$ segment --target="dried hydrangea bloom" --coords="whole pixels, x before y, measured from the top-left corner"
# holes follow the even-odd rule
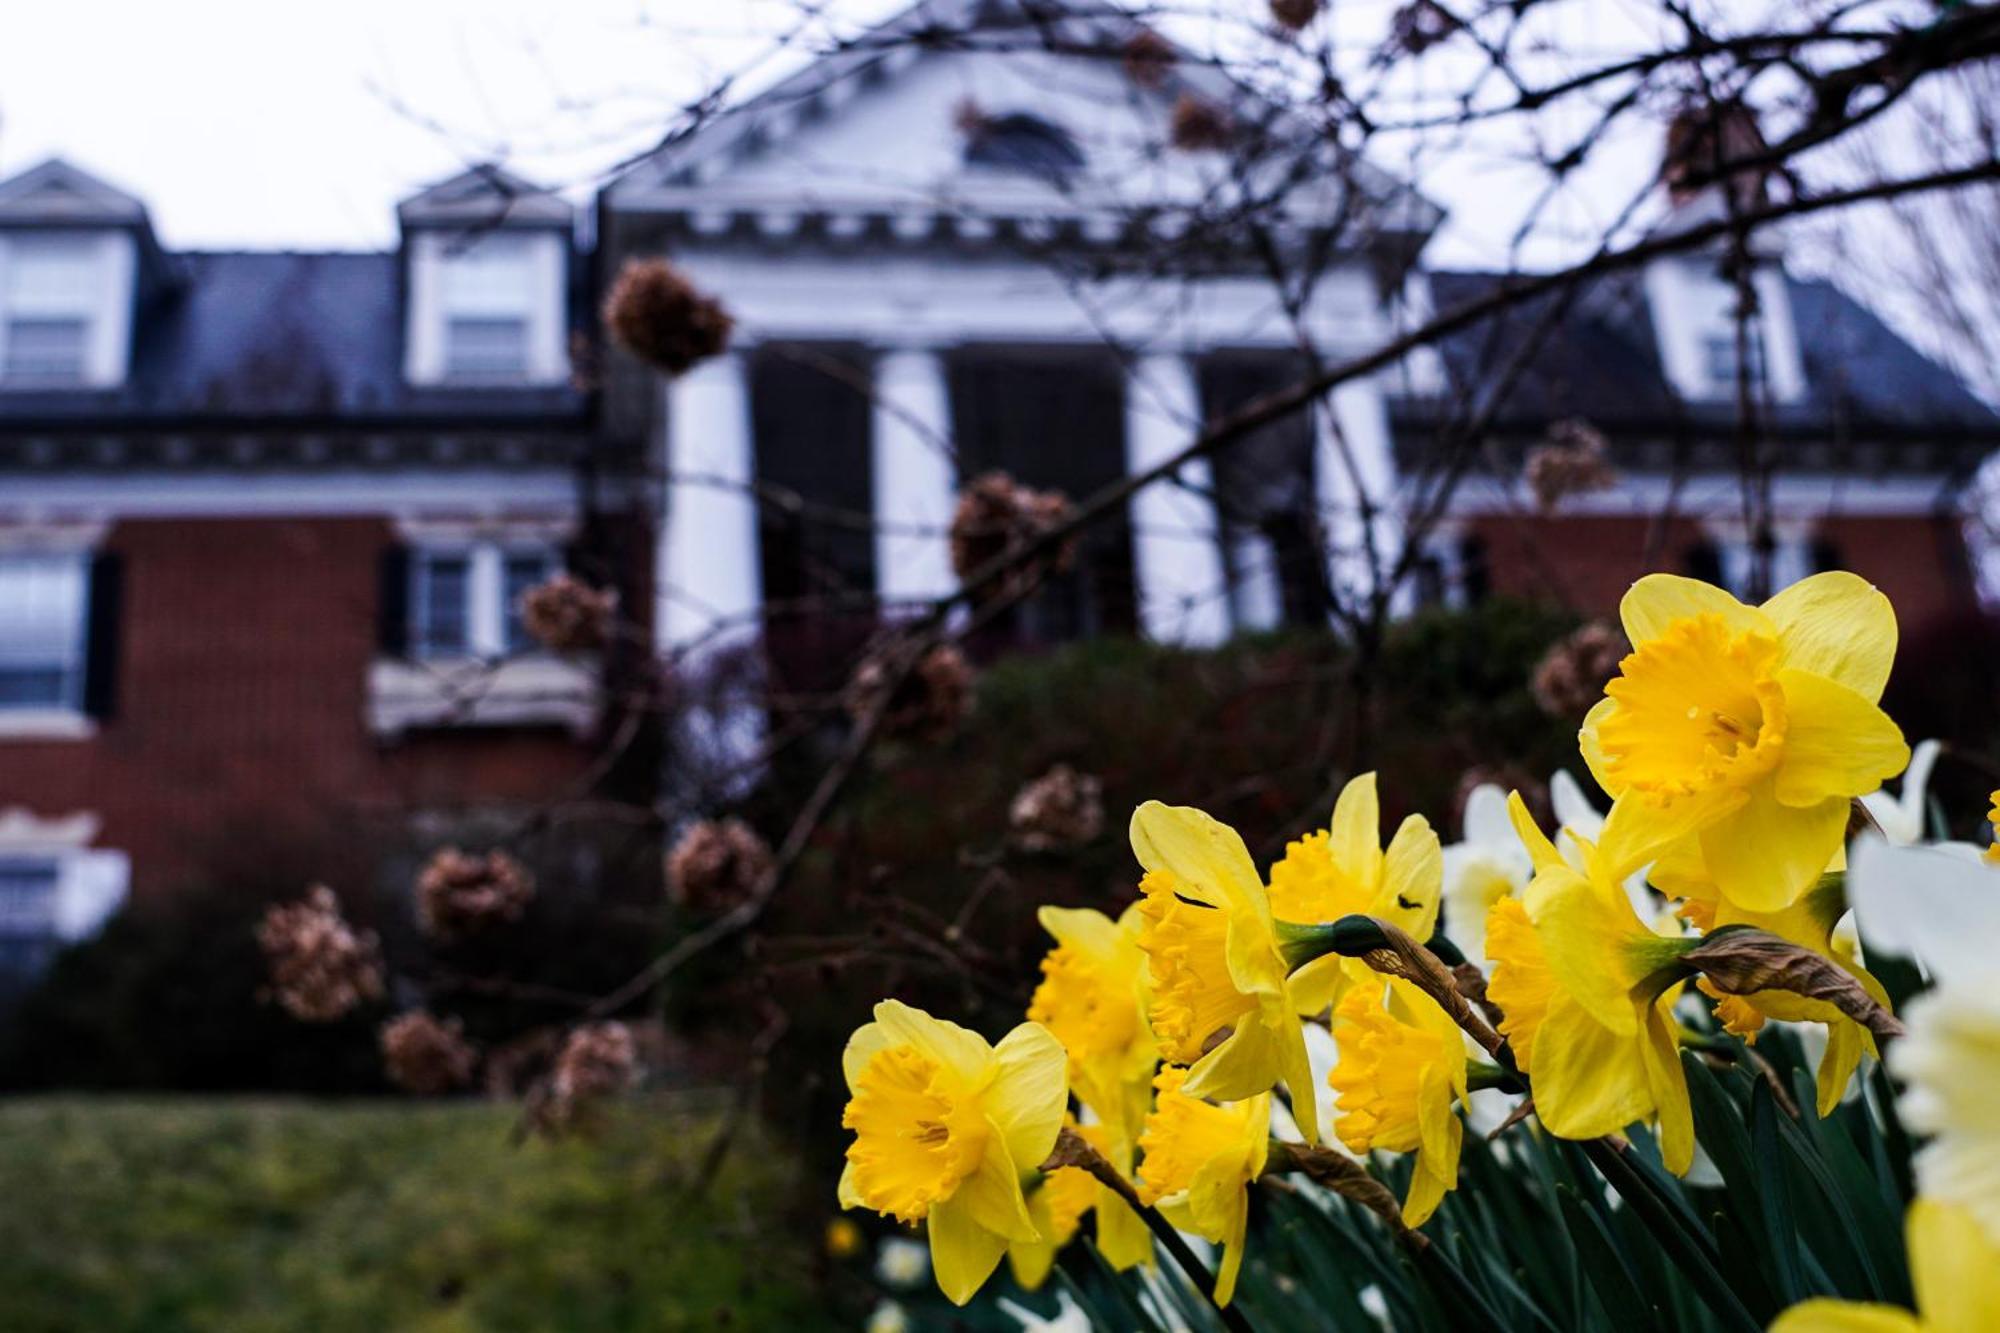
[[[616,1021],[585,1025],[570,1033],[557,1059],[550,1087],[558,1105],[575,1106],[623,1092],[634,1083],[637,1073],[637,1044],[628,1025]]]
[[[1102,831],[1104,820],[1101,780],[1093,775],[1081,774],[1068,765],[1059,764],[1021,788],[1012,801],[1009,813],[1010,828],[1017,843],[1028,850],[1039,851],[1084,844],[1095,840]]]
[[[421,1009],[403,1013],[382,1026],[379,1039],[385,1070],[392,1083],[421,1096],[437,1096],[469,1085],[477,1063],[477,1053],[465,1039],[458,1018],[442,1020]]]
[[[1584,421],[1572,419],[1556,423],[1550,430],[1546,441],[1530,450],[1524,465],[1524,477],[1542,510],[1549,511],[1571,496],[1615,488],[1619,477],[1608,460],[1608,443],[1601,433]]]
[[[1619,629],[1600,622],[1588,623],[1553,645],[1533,670],[1529,686],[1536,705],[1553,718],[1579,720],[1603,695],[1606,684],[1618,674],[1621,662],[1631,647]]]
[[[1292,31],[1298,31],[1309,25],[1321,10],[1320,0],[1269,0],[1269,7],[1273,20],[1282,27]]]
[[[960,491],[950,528],[950,556],[954,572],[962,581],[992,562],[1025,550],[1031,543],[1071,520],[1074,511],[1068,499],[1058,492],[1037,490],[1023,485],[1002,471],[981,474]],[[1074,562],[1075,541],[1068,541],[1036,559],[1019,561],[1000,583],[1001,596],[1020,596],[1033,588],[1048,572],[1066,570]]]
[[[311,1022],[329,1022],[342,1018],[364,1002],[380,999],[384,992],[382,963],[377,939],[372,932],[356,930],[344,919],[336,896],[325,886],[314,886],[302,901],[270,906],[257,929],[257,940],[266,958],[271,981],[269,993],[292,1017]]]
[[[549,650],[560,653],[588,652],[600,648],[607,642],[618,598],[614,590],[594,588],[567,572],[560,572],[528,591],[521,598],[522,623],[527,633]]]
[[[1235,137],[1235,126],[1227,112],[1216,104],[1191,93],[1183,93],[1176,102],[1171,115],[1170,140],[1173,146],[1184,151],[1224,150],[1231,145]]]
[[[858,721],[882,707],[881,734],[888,736],[938,741],[952,732],[969,713],[972,701],[973,670],[962,652],[953,645],[939,645],[927,651],[912,670],[901,673],[893,652],[880,652],[865,659],[849,683],[846,699],[849,714]]]
[[[772,865],[772,854],[766,842],[743,820],[732,819],[699,821],[688,828],[669,854],[666,867],[668,892],[676,904],[698,912],[720,913],[747,901]]]
[[[633,259],[626,262],[603,305],[603,322],[617,342],[641,360],[669,375],[676,376],[727,349],[734,321],[722,304],[694,287],[678,269],[661,259]]]
[[[1137,86],[1148,89],[1157,89],[1163,86],[1177,58],[1175,47],[1151,29],[1140,29],[1124,46],[1122,63],[1126,77]]]
[[[470,855],[453,846],[438,850],[421,874],[416,888],[420,923],[427,934],[448,940],[494,923],[519,920],[534,894],[533,879],[518,861],[501,851]]]
[[[1384,53],[1391,57],[1399,55],[1418,56],[1447,38],[1459,28],[1460,22],[1454,15],[1433,0],[1410,0],[1393,15]]]

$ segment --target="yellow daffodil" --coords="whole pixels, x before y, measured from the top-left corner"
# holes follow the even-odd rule
[[[1028,1213],[1040,1234],[1036,1240],[1010,1242],[1007,1253],[1010,1269],[1016,1282],[1026,1290],[1036,1290],[1044,1282],[1058,1252],[1076,1236],[1084,1216],[1095,1208],[1097,1215],[1096,1246],[1105,1259],[1121,1270],[1151,1258],[1151,1237],[1143,1221],[1110,1189],[1081,1167],[1062,1167],[1044,1175],[1038,1186],[1027,1193]],[[1109,1160],[1117,1150],[1106,1126],[1099,1124],[1082,1125],[1072,1121],[1068,1127]],[[1133,1231],[1141,1251],[1133,1253]]]
[[[1813,890],[1785,909],[1772,912],[1751,912],[1721,897],[1708,873],[1698,845],[1691,840],[1676,846],[1654,866],[1650,877],[1661,890],[1680,900],[1680,914],[1705,933],[1729,925],[1750,926],[1823,955],[1851,974],[1876,1001],[1888,1009],[1890,1000],[1878,981],[1858,963],[1853,942],[1835,937],[1834,928],[1846,906],[1838,890]],[[1727,1030],[1752,1042],[1767,1020],[1822,1023],[1829,1037],[1817,1071],[1817,1110],[1823,1118],[1837,1105],[1864,1054],[1877,1055],[1873,1034],[1834,1005],[1784,990],[1765,990],[1742,996],[1719,993],[1702,977],[1696,985],[1716,1002],[1716,1014]],[[1835,868],[1844,863],[1844,856],[1835,856]]]
[[[1160,1069],[1155,1083],[1157,1098],[1141,1139],[1140,1197],[1181,1230],[1192,1232],[1222,1247],[1222,1260],[1216,1276],[1215,1303],[1228,1305],[1240,1270],[1247,1227],[1249,1185],[1262,1173],[1269,1151],[1270,1097],[1265,1093],[1226,1105],[1215,1105],[1187,1094],[1188,1072],[1171,1066]]]
[[[1718,587],[1672,575],[1650,575],[1634,584],[1621,603],[1621,618],[1634,648],[1579,733],[1584,758],[1614,802],[1602,839],[1615,858],[1636,866],[1670,843],[1697,837],[1721,896],[1747,910],[1772,912],[1788,906],[1809,888],[1841,842],[1852,800],[1904,769],[1910,754],[1900,731],[1877,705],[1892,663],[1898,634],[1888,599],[1852,573],[1828,572],[1803,580],[1757,607],[1747,607]]]
[[[1292,1092],[1293,1113],[1307,1142],[1319,1142],[1315,1098],[1299,1012],[1290,989],[1267,894],[1242,841],[1235,831],[1197,810],[1148,802],[1134,813],[1130,833],[1135,854],[1147,873],[1142,881],[1140,945],[1149,958],[1151,1025],[1164,1060],[1188,1066],[1187,1095],[1237,1103],[1265,1092],[1282,1079]]]
[[[1328,1079],[1339,1100],[1334,1132],[1351,1151],[1416,1152],[1415,1169],[1402,1214],[1407,1226],[1422,1226],[1456,1182],[1463,1127],[1451,1109],[1454,1098],[1469,1107],[1465,1035],[1437,1003],[1410,982],[1389,978],[1386,994],[1374,985],[1351,986],[1334,1013],[1339,1058]]]
[[[895,1001],[884,1001],[850,1039],[842,1059],[850,1096],[841,1123],[855,1133],[838,1189],[842,1207],[865,1206],[911,1224],[926,1220],[934,1268],[942,1292],[957,1305],[966,1303],[996,1267],[1010,1241],[1034,1241],[1040,1234],[1029,1213],[1021,1179],[1044,1161],[1054,1146],[1067,1105],[1066,1057],[1057,1039],[1037,1023],[1022,1023],[994,1047],[975,1033]]]
[[[1914,1314],[1897,1306],[1830,1299],[1810,1299],[1785,1311],[1772,1326],[1771,1333],[1986,1333],[2000,1327],[2000,1245],[1966,1210],[1921,1196],[1911,1205],[1906,1222],[1906,1238],[1918,1312]]]
[[[1443,877],[1443,860],[1438,835],[1420,814],[1404,818],[1385,852],[1380,841],[1380,819],[1376,775],[1371,772],[1352,778],[1340,793],[1328,828],[1289,843],[1284,857],[1271,868],[1269,896],[1272,915],[1287,922],[1324,924],[1355,913],[1389,921],[1421,941],[1429,938],[1435,927]],[[1370,975],[1364,964],[1330,955],[1305,964],[1290,979],[1301,1013],[1317,1014],[1336,1001],[1347,982]]]
[[[1676,959],[1689,943],[1657,936],[1635,914],[1621,882],[1633,867],[1614,862],[1583,837],[1574,840],[1585,870],[1573,869],[1533,821],[1517,793],[1509,809],[1536,868],[1523,900],[1502,899],[1488,919],[1488,952],[1496,966],[1487,994],[1504,1014],[1503,1030],[1522,1069],[1532,1081],[1536,1113],[1549,1131],[1562,1138],[1587,1139],[1620,1131],[1629,1124],[1658,1116],[1664,1161],[1677,1175],[1687,1172],[1694,1147],[1692,1119],[1671,1013],[1671,993],[1650,994],[1646,982]]]
[[[1115,922],[1096,910],[1041,907],[1037,919],[1057,943],[1041,962],[1042,979],[1032,998],[1026,1017],[1047,1027],[1066,1048],[1071,1089],[1114,1133],[1133,1138],[1150,1102],[1151,1079],[1158,1051],[1146,1018],[1146,956],[1138,943],[1144,920],[1136,903]]]
[[[1985,850],[1984,857],[1991,863],[2000,863],[2000,790],[1996,790],[1989,795],[1990,808],[1987,816],[1989,826],[1993,831],[1995,840],[1989,844]]]

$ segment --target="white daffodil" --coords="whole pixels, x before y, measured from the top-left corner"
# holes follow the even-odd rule
[[[999,1309],[1016,1321],[1023,1333],[1090,1333],[1092,1325],[1088,1315],[1077,1305],[1067,1291],[1057,1293],[1058,1309],[1054,1317],[1044,1318],[1013,1301],[1003,1298],[998,1303]]]
[[[1898,1106],[1911,1129],[1933,1137],[1915,1158],[1921,1194],[1964,1207],[2000,1243],[2000,1119],[1992,1111],[2000,1102],[2000,869],[1935,849],[1897,847],[1871,837],[1855,845],[1846,884],[1864,943],[1872,950],[1913,957],[1930,973],[1936,987],[1910,1003],[1902,1016],[1909,1032],[1889,1051],[1889,1067],[1908,1087]]]
[[[1890,842],[1899,845],[1913,845],[1923,842],[1927,824],[1927,788],[1931,773],[1941,750],[1940,742],[1934,739],[1922,741],[1914,747],[1911,759],[1896,795],[1890,796],[1886,786],[1859,798]]]
[[[1480,784],[1468,794],[1462,818],[1462,842],[1443,848],[1443,893],[1445,934],[1471,962],[1485,968],[1485,924],[1490,907],[1500,899],[1521,892],[1533,874],[1532,859],[1510,823],[1505,790],[1494,784]]]

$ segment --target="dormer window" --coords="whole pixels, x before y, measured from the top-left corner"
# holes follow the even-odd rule
[[[0,389],[67,389],[115,383],[122,378],[123,325],[117,260],[121,238],[99,234],[17,234],[0,238]]]
[[[1741,376],[1737,330],[1732,328],[1709,334],[1704,341],[1705,366],[1709,380],[1719,394],[1733,392]],[[1747,353],[1749,381],[1754,391],[1761,391],[1765,379],[1764,345],[1761,331],[1754,323],[1743,329],[1743,348]]]
[[[442,257],[444,321],[444,378],[455,383],[516,383],[532,378],[531,344],[533,328],[545,295],[538,289],[533,236],[498,234],[471,239]]]

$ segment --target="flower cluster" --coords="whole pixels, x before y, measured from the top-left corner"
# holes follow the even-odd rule
[[[1243,1276],[1253,1198],[1267,1174],[1304,1178],[1366,1205],[1430,1268],[1448,1267],[1417,1233],[1456,1191],[1475,1097],[1501,1097],[1500,1132],[1531,1116],[1544,1136],[1571,1141],[1644,1216],[1678,1227],[1649,1177],[1625,1164],[1643,1142],[1668,1173],[1687,1174],[1697,1159],[1695,1101],[1683,1049],[1749,1042],[1770,1021],[1823,1029],[1815,1107],[1794,1114],[1833,1115],[1864,1061],[1905,1030],[1842,919],[1851,894],[1868,952],[1916,954],[1938,987],[1908,1007],[1909,1034],[1888,1053],[1910,1127],[1932,1136],[1917,1161],[1923,1195],[1908,1218],[1924,1327],[1986,1327],[2000,1242],[2000,1002],[2000,880],[1980,856],[1862,841],[1849,871],[1848,819],[1911,759],[1901,733],[1877,704],[1896,649],[1896,619],[1883,595],[1852,574],[1810,577],[1756,607],[1693,579],[1653,575],[1632,586],[1620,609],[1628,643],[1579,728],[1580,757],[1612,803],[1601,815],[1567,773],[1549,784],[1560,827],[1550,836],[1518,794],[1481,786],[1465,802],[1465,841],[1447,849],[1422,815],[1404,817],[1385,843],[1375,774],[1348,781],[1325,827],[1296,838],[1263,870],[1234,830],[1196,809],[1145,802],[1130,819],[1139,898],[1115,920],[1093,910],[1043,907],[1039,919],[1053,939],[1024,1022],[999,1043],[889,1000],[846,1049],[848,1154],[839,1199],[926,1227],[940,1288],[963,1304],[1007,1255],[1017,1282],[1032,1287],[1092,1213],[1091,1241],[1114,1270],[1154,1263],[1155,1241],[1222,1307]],[[1820,1301],[1785,1314],[1783,1328],[1918,1327]],[[1193,1233],[1220,1248],[1211,1274],[1176,1236]],[[1402,1157],[1400,1203],[1368,1170]]]
[[[682,272],[662,259],[633,259],[624,264],[602,307],[604,323],[616,341],[638,358],[666,375],[679,376],[700,362],[726,351],[733,328],[733,319],[720,302],[695,288]]]
[[[762,838],[740,818],[698,821],[687,828],[668,856],[666,864],[667,889],[674,903],[697,912],[711,914],[726,911],[748,901],[772,865],[772,851]]]
[[[450,940],[495,923],[518,921],[534,895],[534,883],[525,866],[503,851],[472,855],[451,846],[438,851],[420,874],[416,887],[419,922],[427,933],[441,940]]]
[[[555,653],[589,652],[603,647],[608,639],[617,604],[616,591],[594,588],[568,573],[559,573],[523,594],[521,601],[522,624],[531,637]]]
[[[385,1070],[394,1084],[420,1096],[437,1096],[470,1085],[478,1060],[477,1053],[464,1037],[461,1022],[455,1018],[441,1020],[424,1010],[412,1010],[384,1024],[379,1037]]]
[[[270,973],[270,994],[292,1017],[309,1022],[329,1022],[341,1019],[363,1003],[381,998],[384,992],[383,968],[378,941],[372,932],[355,929],[343,916],[338,899],[328,887],[315,885],[303,900],[271,906],[257,926],[257,939]]]
[[[880,709],[880,733],[890,737],[937,741],[949,736],[970,712],[973,700],[973,669],[962,652],[951,644],[932,646],[905,670],[893,646],[865,657],[848,684],[845,697],[848,713],[858,721]]]
[[[1009,807],[1009,826],[1016,842],[1031,852],[1078,846],[1094,841],[1103,830],[1104,816],[1101,781],[1093,775],[1079,773],[1068,764],[1057,764],[1043,775],[1020,788]]]
[[[992,471],[972,479],[959,493],[949,529],[949,553],[954,573],[963,580],[998,560],[1013,556],[1072,518],[1071,502],[1060,492],[1029,488],[1003,472]],[[1074,561],[1075,543],[1065,541],[1044,559],[1018,561],[1002,581],[1001,596],[1021,596],[1032,589],[1048,571],[1063,571]]]

